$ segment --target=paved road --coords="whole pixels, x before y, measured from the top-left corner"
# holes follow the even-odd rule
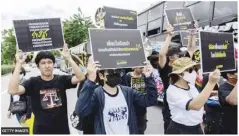
[[[11,75],[10,73],[9,75],[3,76],[1,78],[1,122],[1,126],[4,127],[20,127],[20,126],[17,121],[15,116],[12,116],[11,119],[7,119],[7,110],[9,106],[10,97],[8,93],[7,92],[8,85]],[[156,105],[158,106],[153,106],[148,108],[147,111],[147,118],[148,120],[147,129],[145,133],[148,134],[163,134],[163,120],[161,110],[162,105]],[[67,90],[68,110],[68,117],[69,119],[69,115],[73,112],[77,98],[76,100],[76,89],[70,89],[68,90]],[[26,79],[33,76],[36,76],[40,74],[38,70],[39,69],[34,68],[36,69],[32,69],[31,72],[27,73]],[[71,134],[80,134],[83,132],[78,132],[76,129],[72,128],[70,124],[69,123]],[[55,70],[54,73],[59,74],[66,74],[58,70]]]

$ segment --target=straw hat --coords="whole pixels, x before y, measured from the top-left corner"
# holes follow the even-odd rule
[[[180,58],[175,60],[172,64],[172,71],[174,71],[170,73],[169,76],[173,74],[180,74],[184,72],[186,70],[194,66],[199,66],[199,63],[197,63],[193,62],[191,58],[187,57],[182,57]]]

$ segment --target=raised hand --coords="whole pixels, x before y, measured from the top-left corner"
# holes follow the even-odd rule
[[[63,59],[69,60],[67,59],[71,59],[71,55],[69,49],[68,50],[68,45],[65,43],[63,47],[63,49],[61,53],[61,55],[65,58]]]
[[[98,61],[94,62],[93,59],[93,58],[91,55],[88,60],[87,70],[88,76],[88,80],[93,81],[93,83],[96,79],[97,75],[97,71],[98,71],[100,66]]]
[[[21,51],[22,50],[17,49],[15,56],[16,60],[16,63],[19,64],[24,64],[27,57],[28,56]]]
[[[174,29],[174,27],[170,24],[168,25],[167,25],[166,29],[167,33],[171,33],[171,35]]]
[[[147,61],[145,64],[147,65],[144,67],[143,74],[144,74],[146,78],[151,76],[153,69],[152,65]]]
[[[199,28],[199,24],[197,20],[194,20],[194,26],[196,29]]]
[[[215,84],[220,80],[220,76],[221,74],[219,69],[214,70],[212,73],[209,74],[209,81],[207,82],[214,84]]]

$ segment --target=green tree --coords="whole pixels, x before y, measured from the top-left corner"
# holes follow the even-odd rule
[[[2,48],[1,46],[1,63],[4,64],[12,64],[15,57],[16,49],[16,42],[14,34],[13,28],[9,29],[6,29],[2,31],[2,36],[3,42],[1,44]]]
[[[60,50],[51,50],[52,53],[56,56],[61,56],[61,54]]]
[[[80,44],[87,41],[88,39],[88,28],[95,28],[95,27],[92,22],[90,17],[84,17],[84,16],[81,11],[79,7],[78,10],[79,12],[70,17],[70,18],[63,21],[63,26],[64,36],[65,40],[69,47],[70,48]]]

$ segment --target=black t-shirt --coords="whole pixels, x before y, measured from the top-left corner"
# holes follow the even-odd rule
[[[140,92],[142,93],[146,93],[145,90],[146,92],[145,88],[144,77],[143,74],[141,77],[137,78],[133,78],[130,72],[126,74],[126,78],[127,86],[134,88]],[[141,107],[137,105],[134,105],[136,114],[136,116],[144,116],[146,114],[147,110],[145,107]],[[133,81],[133,87],[131,84]]]
[[[73,85],[71,82],[72,76],[66,75],[54,75],[54,78],[50,81],[46,81],[42,80],[40,76],[36,77],[33,77],[23,83],[22,86],[24,86],[26,95],[30,96],[31,98],[32,106],[32,110],[35,116],[34,123],[34,125],[46,126],[50,127],[52,126],[56,127],[59,126],[63,127],[68,128],[67,104],[66,89],[74,88],[78,85]]]
[[[164,67],[165,68],[160,69],[160,74],[164,87],[163,107],[162,111],[164,119],[165,120],[170,120],[171,114],[170,115],[170,110],[167,102],[166,93],[167,88],[168,90],[169,82],[169,75],[168,77],[169,73],[173,72],[172,71],[172,67],[168,65],[169,62],[167,61]]]
[[[168,76],[172,71],[172,67],[168,65],[168,61],[167,61],[164,67],[164,69],[163,67],[160,71],[160,75],[164,86],[164,90],[168,90],[167,89],[169,85],[169,76]]]
[[[237,131],[237,105],[230,105],[230,104],[226,102],[226,97],[230,94],[234,87],[234,86],[228,83],[226,83],[222,84],[219,88],[219,100],[223,110],[222,121],[222,125],[228,132],[235,133],[236,135]]]

